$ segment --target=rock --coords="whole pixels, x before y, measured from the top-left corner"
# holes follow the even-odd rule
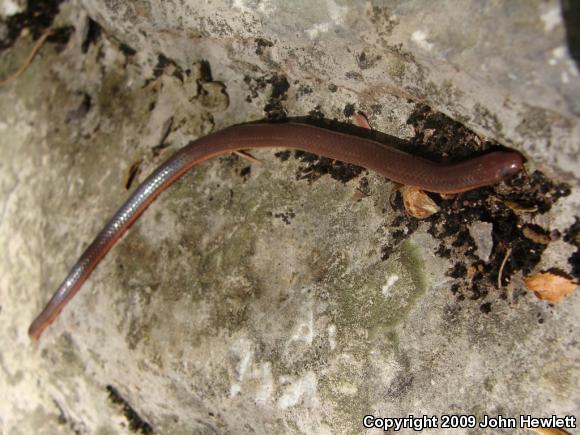
[[[217,0],[210,3],[141,1],[99,2],[84,0],[83,4],[92,17],[127,44],[151,57],[161,53],[185,67],[201,57],[208,61],[227,85],[248,76],[250,70],[262,75],[285,75],[290,83],[324,83],[354,92],[356,106],[368,113],[379,104],[387,107],[386,96],[393,95],[424,102],[481,133],[522,151],[558,176],[578,182],[580,161],[580,79],[566,39],[566,27],[574,24],[562,19],[561,5],[557,0],[516,2],[490,2],[444,0],[437,3],[437,8],[426,7],[422,0],[405,0],[361,2],[356,1],[313,3],[306,0],[296,0],[291,3],[262,2],[257,8],[254,2]]]
[[[7,18],[17,14],[22,13],[26,10],[26,0],[0,0],[0,17]]]
[[[477,247],[476,255],[485,262],[488,262],[493,248],[493,240],[492,235],[493,225],[488,222],[477,221],[469,226],[470,235],[474,240]]]
[[[161,195],[99,265],[79,293],[35,345],[26,334],[28,326],[83,249],[128,195],[125,184],[131,166],[141,161],[138,182],[181,146],[214,130],[275,115],[324,117],[348,122],[359,109],[368,116],[371,127],[406,139],[414,135],[408,120],[420,101],[427,101],[477,129],[522,147],[548,140],[558,165],[577,119],[567,98],[574,86],[558,88],[566,52],[546,79],[546,64],[529,58],[563,33],[554,2],[484,3],[442,1],[436,11],[421,2],[338,2],[172,1],[144,1],[83,2],[97,24],[64,43],[47,42],[21,79],[2,89],[0,131],[0,399],[1,431],[8,433],[231,433],[360,433],[364,415],[390,416],[459,414],[548,415],[578,414],[577,368],[579,300],[575,292],[555,309],[516,287],[504,301],[502,292],[479,293],[458,288],[457,278],[467,258],[457,250],[470,248],[464,230],[456,247],[454,230],[443,225],[446,209],[420,222],[405,215],[392,183],[374,173],[292,152],[266,151],[255,152],[261,166],[230,155],[201,164]],[[29,53],[33,42],[29,34],[4,53],[1,74],[14,70]],[[578,202],[568,202],[545,218],[564,233]],[[76,25],[83,14],[77,1],[63,1],[57,25]],[[506,65],[523,75],[506,80]],[[520,110],[533,105],[536,116],[528,117]],[[523,136],[539,131],[538,141]]]

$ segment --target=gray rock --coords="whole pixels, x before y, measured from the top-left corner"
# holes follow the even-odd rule
[[[376,129],[404,138],[414,135],[406,119],[425,100],[479,130],[521,147],[532,147],[527,137],[538,131],[538,156],[544,140],[552,144],[554,168],[565,159],[577,121],[573,105],[564,96],[574,92],[546,73],[568,71],[564,61],[551,65],[539,61],[534,75],[525,60],[546,44],[561,45],[562,26],[550,11],[558,4],[533,2],[496,4],[441,2],[437,12],[430,3],[390,2],[363,5],[359,2],[233,2],[83,2],[90,13],[106,30],[82,55],[82,30],[64,47],[47,43],[23,76],[0,91],[0,428],[3,433],[132,433],[133,427],[146,421],[159,433],[359,433],[365,413],[381,416],[436,415],[453,413],[519,415],[578,415],[578,294],[552,308],[509,282],[514,304],[494,293],[487,302],[456,297],[448,271],[466,258],[443,258],[445,243],[433,237],[426,221],[404,229],[391,226],[397,212],[390,204],[395,186],[370,171],[343,183],[326,174],[311,182],[301,178],[305,164],[291,155],[277,157],[275,150],[255,153],[262,165],[230,156],[202,164],[160,197],[96,269],[87,283],[35,346],[26,335],[28,326],[80,253],[128,194],[125,185],[130,166],[141,161],[137,182],[185,142],[229,125],[262,118],[267,103],[292,116],[323,112],[326,117],[347,121],[347,107],[365,112]],[[579,199],[576,191],[545,219],[562,232],[571,224]],[[32,49],[31,37],[19,39],[0,64],[0,77],[6,77]],[[59,25],[77,24],[84,15],[76,2],[63,2]],[[157,60],[160,52],[184,66],[180,76],[169,62],[160,73]],[[520,76],[512,83],[502,75],[508,61]],[[204,75],[202,59],[209,61],[213,78]],[[505,49],[507,44],[519,44],[520,55]],[[537,116],[529,117],[521,110],[529,105]],[[137,50],[120,50],[118,40]]]
[[[470,235],[474,240],[477,248],[476,255],[485,262],[488,262],[493,248],[493,242],[492,235],[493,225],[488,222],[477,221],[469,226]]]
[[[9,31],[7,24],[1,21],[0,22],[0,42],[2,42],[8,37]]]
[[[0,18],[7,18],[22,12],[26,11],[26,0],[0,0]]]
[[[443,0],[434,5],[422,0],[396,0],[311,2],[307,0],[262,2],[223,0],[209,2],[144,0],[140,2],[82,2],[92,17],[132,47],[149,55],[164,54],[185,67],[200,57],[208,60],[223,77],[245,77],[250,69],[261,74],[284,74],[291,82],[329,84],[352,92],[357,107],[369,114],[375,105],[385,106],[382,117],[390,115],[385,99],[388,94],[425,102],[483,134],[522,151],[556,175],[571,180],[578,179],[580,132],[580,79],[566,43],[565,30],[558,1],[494,2]],[[248,120],[240,112],[239,121]],[[234,105],[238,95],[232,95]]]

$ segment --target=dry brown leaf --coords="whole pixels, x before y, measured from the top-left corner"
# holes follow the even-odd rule
[[[495,201],[500,202],[504,204],[515,212],[518,213],[531,213],[536,212],[538,211],[537,207],[533,206],[534,207],[526,207],[513,201],[503,199],[493,196],[490,197]]]
[[[356,201],[359,201],[364,198],[368,196],[368,195],[364,193],[361,189],[357,188],[356,188],[352,196],[352,199]]]
[[[523,278],[525,284],[529,290],[533,291],[538,298],[544,300],[551,302],[558,302],[570,295],[576,288],[577,284],[570,279],[551,272],[541,272],[531,276]]]
[[[547,245],[551,242],[551,238],[549,235],[543,234],[533,229],[532,227],[528,226],[524,226],[522,232],[525,237],[535,242],[535,243]]]
[[[146,85],[144,88],[145,91],[154,93],[159,91],[162,88],[163,84],[160,76],[154,80]]]
[[[478,270],[476,266],[472,264],[468,267],[466,276],[467,276],[468,281],[471,283],[476,274]]]
[[[403,200],[406,211],[412,216],[420,219],[424,219],[440,211],[440,209],[437,205],[427,194],[417,187],[409,186],[405,186],[402,190]]]
[[[523,213],[530,213],[537,212],[538,210],[537,206],[527,207],[523,206],[517,203],[512,201],[504,200],[503,202],[511,209],[516,212]]]
[[[569,432],[560,429],[554,428],[531,428],[532,431],[537,433],[541,435],[569,435]]]
[[[359,127],[367,129],[371,129],[368,119],[363,113],[359,112],[353,114],[353,119],[356,125]]]
[[[141,166],[143,161],[144,160],[140,159],[139,160],[132,164],[132,165],[129,169],[129,170],[125,179],[125,189],[128,190],[130,189],[133,183],[138,176],[141,172]]]

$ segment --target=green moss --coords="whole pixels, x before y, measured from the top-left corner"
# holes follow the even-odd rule
[[[408,242],[404,242],[397,251],[385,263],[381,263],[373,272],[373,279],[337,293],[338,305],[338,314],[336,318],[336,323],[339,330],[346,331],[362,327],[374,334],[381,335],[392,329],[407,316],[426,289],[426,278],[424,272],[424,264],[418,248]],[[396,277],[397,281],[383,294],[382,289],[389,277]]]
[[[403,83],[405,77],[406,69],[406,64],[400,59],[396,57],[391,57],[393,58],[388,58],[388,66],[387,73],[394,79],[395,83],[399,84]]]
[[[337,327],[337,347],[342,354],[352,355],[352,359],[330,369],[328,374],[320,379],[319,386],[323,397],[335,405],[335,413],[341,421],[332,423],[332,427],[342,427],[345,433],[358,433],[359,427],[352,422],[359,422],[372,405],[374,399],[372,394],[360,394],[361,391],[372,391],[377,374],[369,361],[373,359],[370,354],[373,350],[386,355],[391,355],[403,366],[407,365],[405,356],[399,351],[399,338],[395,327],[408,316],[427,289],[427,281],[424,261],[420,253],[420,248],[409,242],[403,242],[397,251],[385,262],[377,263],[369,272],[364,283],[354,283],[347,288],[337,289],[334,297],[337,301],[336,314],[333,320]],[[383,292],[383,287],[391,276],[397,276],[398,280],[388,289]]]

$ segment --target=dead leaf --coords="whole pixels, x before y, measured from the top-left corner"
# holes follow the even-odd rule
[[[133,164],[129,169],[128,173],[125,180],[125,185],[126,191],[130,189],[134,181],[140,173],[141,171],[141,165],[143,160],[141,159],[133,163]]]
[[[551,302],[559,302],[571,294],[576,288],[578,284],[566,277],[550,272],[541,272],[531,276],[523,278],[524,282],[528,289],[534,292],[539,299]]]
[[[547,245],[552,241],[550,235],[543,234],[539,231],[535,230],[532,226],[527,225],[523,228],[522,232],[525,237],[535,242],[535,243]]]
[[[471,283],[478,271],[477,267],[475,265],[471,264],[468,268],[467,270],[467,274],[466,275],[469,283]]]
[[[538,208],[534,206],[532,207],[526,207],[513,201],[503,199],[493,196],[490,197],[495,201],[500,202],[504,204],[515,212],[518,213],[530,213],[537,212]]]
[[[370,123],[369,125],[368,118],[363,113],[359,112],[358,112],[354,114],[353,115],[353,119],[356,125],[359,127],[371,130]]]
[[[144,91],[149,92],[155,93],[159,91],[162,88],[163,84],[160,76],[154,80],[150,82],[144,87]]]
[[[532,431],[537,433],[541,435],[570,435],[570,433],[566,431],[560,429],[552,428],[531,428]]]
[[[440,211],[440,209],[437,205],[427,194],[417,187],[411,186],[405,186],[402,190],[403,200],[406,211],[412,216],[420,219],[424,219]]]
[[[356,201],[359,201],[368,196],[368,195],[359,188],[356,188],[352,196],[352,199]]]

